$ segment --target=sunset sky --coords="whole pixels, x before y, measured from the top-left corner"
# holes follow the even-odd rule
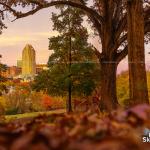
[[[17,60],[21,60],[22,51],[26,44],[31,44],[34,48],[36,51],[36,57],[37,63],[47,63],[48,58],[51,52],[48,48],[49,38],[58,34],[57,32],[52,30],[52,21],[50,21],[52,11],[56,11],[56,9],[52,8],[50,9],[45,9],[40,11],[34,15],[29,17],[17,20],[15,22],[11,22],[11,20],[7,18],[6,24],[8,28],[8,29],[3,30],[3,34],[1,35],[0,36],[0,54],[2,54],[3,58],[2,57],[2,62],[8,65],[13,66],[11,65],[16,65]],[[150,52],[150,45],[146,45],[146,60],[147,66],[150,66],[150,55],[148,55],[148,52]],[[126,70],[127,68],[127,60],[126,58],[119,66],[119,72],[122,70]],[[95,45],[97,48],[99,44],[98,44],[97,40],[91,38],[91,43]]]

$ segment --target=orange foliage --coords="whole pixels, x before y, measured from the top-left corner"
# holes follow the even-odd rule
[[[20,86],[25,87],[29,86],[29,82],[21,82],[16,85]]]
[[[53,101],[51,97],[45,94],[42,96],[42,103],[43,107],[47,109],[51,108],[51,107],[53,103],[52,101]]]

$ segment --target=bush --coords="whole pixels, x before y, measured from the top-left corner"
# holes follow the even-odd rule
[[[35,112],[40,111],[45,111],[45,109],[42,104],[41,102],[43,93],[41,92],[37,92],[33,91],[33,93],[32,91],[30,96],[31,104],[31,111]]]
[[[51,97],[47,95],[42,92],[37,92],[33,91],[31,92],[25,88],[26,89],[18,89],[18,88],[16,89],[10,93],[6,94],[3,95],[0,100],[0,110],[3,112],[0,112],[0,113],[4,113],[5,111],[5,114],[10,115],[19,114],[29,112],[33,112],[44,111],[48,110],[64,108],[66,103],[64,99],[61,97]]]
[[[66,102],[66,100],[62,97],[51,97],[45,94],[44,94],[42,98],[42,104],[46,111],[47,110],[58,109],[65,108]]]
[[[51,109],[52,105],[52,101],[53,101],[51,97],[45,94],[42,96],[42,101],[41,101],[44,108],[47,110]]]
[[[4,115],[5,113],[5,108],[6,104],[5,106],[5,101],[3,97],[0,97],[0,115]]]
[[[52,101],[51,109],[61,109],[66,107],[66,98],[64,97],[54,97],[53,96]]]
[[[5,114],[8,115],[14,115],[18,113],[18,108],[10,108],[6,110]]]

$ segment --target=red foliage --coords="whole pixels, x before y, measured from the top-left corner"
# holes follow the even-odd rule
[[[45,109],[47,109],[51,108],[51,107],[53,103],[52,101],[53,101],[51,97],[45,94],[45,95],[42,96],[42,104]]]

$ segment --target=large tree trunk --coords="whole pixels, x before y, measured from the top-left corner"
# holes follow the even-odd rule
[[[143,1],[141,0],[132,0],[128,1],[127,9],[128,15],[128,50],[129,70],[129,75],[130,93],[131,105],[133,105],[141,103],[148,103],[148,97],[147,82],[145,66],[145,62],[144,43],[144,27],[143,8]]]
[[[117,65],[116,63],[112,63],[102,62],[101,69],[101,98],[100,107],[101,111],[111,111],[111,110],[116,108],[118,104],[116,93],[116,73]]]
[[[113,18],[112,12],[113,14],[112,6],[110,5],[110,1],[105,1],[104,8],[105,8],[104,23],[102,26],[102,31],[101,35],[102,35],[101,39],[102,47],[102,53],[100,57],[101,71],[101,98],[100,107],[101,111],[110,111],[116,108],[118,103],[117,101],[116,90],[116,75],[117,65],[114,60],[113,55],[113,47],[115,42],[114,40],[113,27],[112,16]]]

